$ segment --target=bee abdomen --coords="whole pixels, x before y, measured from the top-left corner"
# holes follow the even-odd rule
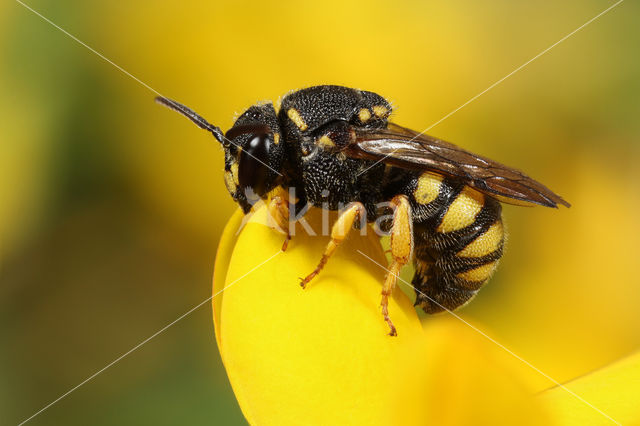
[[[442,207],[431,220],[416,224],[415,241],[415,264],[416,270],[412,283],[416,289],[417,296],[416,304],[430,314],[458,308],[472,299],[480,288],[486,283],[495,270],[503,252],[504,238],[504,231],[501,218],[501,207],[499,202],[468,187],[464,187]]]

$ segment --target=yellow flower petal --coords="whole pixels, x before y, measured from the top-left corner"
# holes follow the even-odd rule
[[[565,386],[605,413],[618,423],[626,425],[640,425],[640,351],[633,355],[599,370],[567,383]],[[592,407],[581,401],[560,387],[556,387],[545,392],[540,396],[540,400],[546,405],[557,421],[559,425],[609,425],[614,423],[598,412]]]
[[[233,250],[235,242],[235,234],[241,225],[244,215],[241,210],[237,209],[225,227],[221,236],[220,243],[217,251],[214,269],[214,275],[213,300],[212,298],[214,320],[215,334],[218,345],[220,346],[220,332],[219,327],[220,323],[219,318],[223,296],[222,293],[226,279],[227,270]]]
[[[320,275],[303,291],[298,281],[315,267],[328,240],[324,237],[309,237],[299,230],[287,250],[245,276],[252,269],[278,252],[285,237],[263,225],[266,212],[259,210],[236,238],[234,234],[243,217],[238,213],[234,216],[225,230],[216,261],[214,294],[229,285],[213,302],[216,336],[223,361],[241,409],[251,424],[461,424],[516,422],[527,424],[541,421],[540,411],[524,385],[522,366],[468,326],[446,316],[433,317],[424,330],[409,299],[398,287],[390,301],[390,313],[398,331],[398,337],[390,337],[379,308],[381,286],[385,271],[356,251],[362,251],[377,262],[387,264],[377,236],[371,232],[365,237],[359,237],[356,230],[336,252]],[[306,218],[316,231],[320,231],[319,212],[313,210]]]
[[[299,278],[314,269],[328,238],[311,238],[298,233],[287,250],[226,290],[218,304],[216,319],[221,353],[234,390],[247,419],[251,422],[267,419],[272,423],[304,423],[309,420],[309,407],[317,407],[313,414],[314,422],[326,423],[358,413],[365,407],[370,420],[377,423],[387,410],[385,405],[394,395],[383,398],[378,390],[391,383],[398,367],[393,361],[422,331],[420,323],[409,299],[397,288],[390,302],[390,312],[399,332],[397,339],[386,335],[388,331],[379,311],[380,287],[385,272],[358,253],[359,263],[353,262],[357,248],[384,265],[386,260],[375,235],[367,238],[349,238],[333,257],[321,275],[304,290],[299,287]],[[260,223],[260,210],[238,236],[225,280],[227,285],[279,251],[284,237]],[[216,276],[215,293],[220,284]],[[336,397],[337,392],[350,398]]]

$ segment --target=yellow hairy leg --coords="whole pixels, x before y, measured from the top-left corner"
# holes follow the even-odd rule
[[[283,188],[279,187],[274,191],[274,194],[270,194],[268,198],[267,208],[269,221],[271,226],[281,232],[287,234],[281,250],[286,251],[288,244],[291,239],[291,236],[289,228],[289,217],[290,211],[289,202],[286,191]]]
[[[349,205],[340,215],[332,227],[331,236],[331,240],[328,244],[318,265],[306,278],[302,279],[300,285],[304,288],[323,268],[331,256],[346,237],[352,228],[355,221],[365,215],[365,210],[363,204],[358,202],[356,202]]]
[[[391,205],[394,210],[393,221],[390,240],[392,260],[388,273],[383,284],[381,305],[384,318],[390,329],[389,335],[393,336],[397,335],[396,329],[390,318],[388,310],[388,303],[389,297],[395,287],[398,275],[402,267],[409,262],[413,253],[414,242],[413,241],[413,224],[411,214],[411,208],[407,197],[403,195],[398,195],[392,199]]]

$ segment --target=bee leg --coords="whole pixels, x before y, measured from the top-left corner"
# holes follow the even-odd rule
[[[318,265],[313,272],[303,279],[301,279],[300,285],[304,288],[323,268],[332,254],[347,236],[353,225],[356,220],[365,216],[366,212],[363,204],[359,202],[354,202],[349,205],[340,215],[332,227],[331,236],[331,240],[328,244]]]
[[[267,208],[270,225],[278,231],[287,234],[281,250],[286,251],[288,244],[291,239],[291,236],[289,228],[289,204],[287,200],[279,195],[275,195],[269,200]]]
[[[388,300],[394,289],[396,284],[397,278],[403,266],[410,261],[413,251],[413,223],[411,215],[411,209],[408,198],[404,195],[398,195],[393,198],[391,202],[391,206],[394,210],[393,220],[390,239],[391,251],[393,260],[390,266],[383,285],[381,305],[384,318],[390,329],[389,336],[397,336],[395,327],[390,318],[388,310]]]
[[[281,248],[281,251],[286,251],[288,247],[288,245],[291,239],[291,236],[288,232],[287,235],[285,239]]]

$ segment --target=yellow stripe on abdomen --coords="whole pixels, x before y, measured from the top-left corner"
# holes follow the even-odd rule
[[[463,249],[457,253],[457,256],[465,258],[470,258],[486,256],[495,251],[503,244],[504,231],[502,221],[498,220],[492,225],[482,234],[476,238]]]
[[[443,176],[429,173],[422,173],[418,179],[417,186],[413,193],[414,198],[417,203],[424,205],[428,204],[435,200],[438,196],[442,185]]]
[[[497,260],[465,272],[459,273],[456,276],[467,281],[477,282],[481,282],[485,281],[490,278],[491,274],[493,273],[497,266],[498,261]]]
[[[301,131],[305,131],[308,127],[301,115],[299,111],[294,108],[290,108],[287,112],[287,114],[289,118]]]
[[[485,199],[483,194],[466,185],[461,192],[450,205],[441,222],[436,231],[442,233],[452,232],[466,227],[474,223],[477,217],[484,205]]]

